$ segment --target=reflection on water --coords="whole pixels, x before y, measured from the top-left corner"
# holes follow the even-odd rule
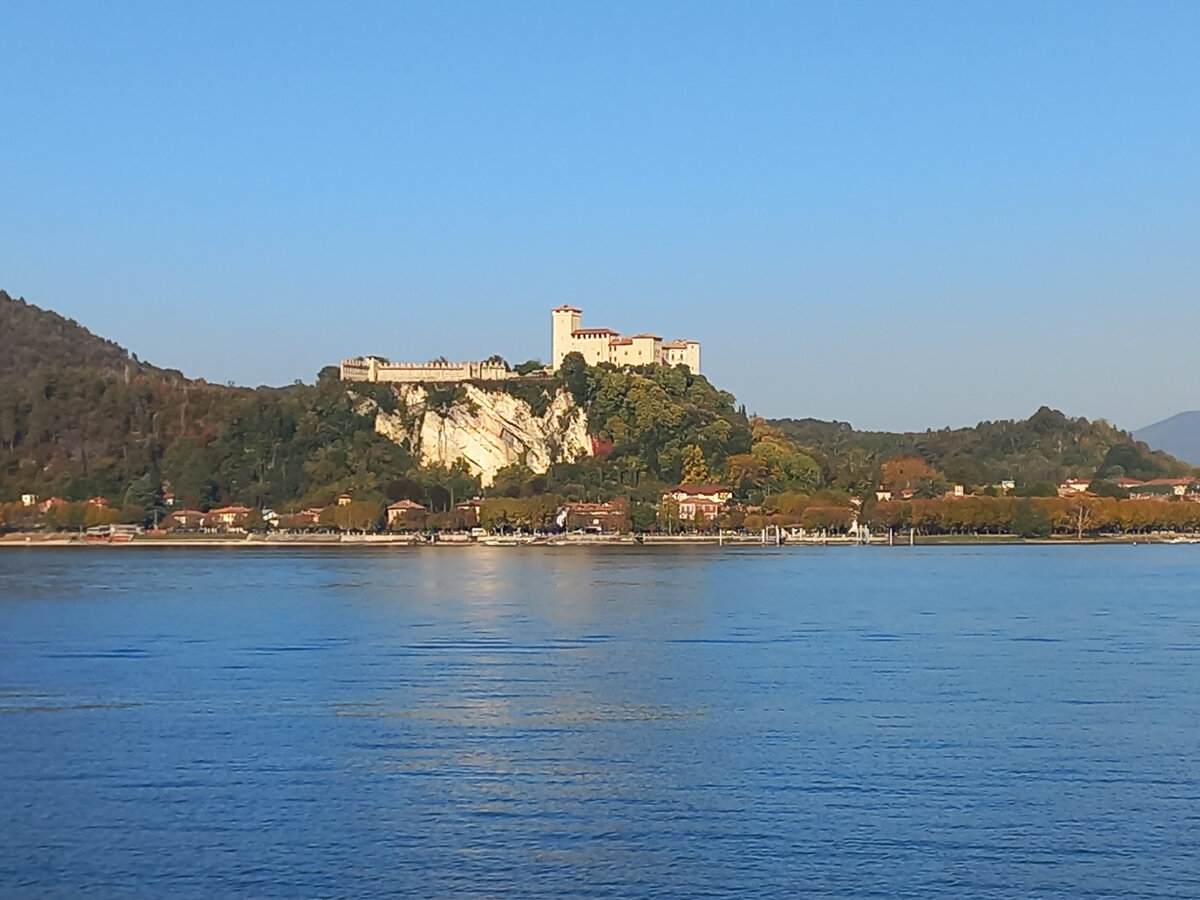
[[[708,896],[1197,896],[1200,836],[1199,551],[1186,547],[560,550],[477,548],[340,551],[12,550],[0,555],[0,896],[17,897]]]

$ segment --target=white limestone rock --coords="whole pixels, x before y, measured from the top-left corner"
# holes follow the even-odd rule
[[[396,442],[405,444],[423,465],[451,465],[461,459],[473,474],[478,474],[484,487],[491,484],[498,470],[521,462],[535,473],[543,473],[554,463],[575,461],[593,454],[585,412],[577,406],[569,392],[560,389],[543,416],[535,416],[528,403],[505,392],[485,390],[471,384],[462,384],[465,397],[440,410],[428,408],[428,393],[423,385],[396,385],[399,409],[392,414],[377,410],[374,430]]]

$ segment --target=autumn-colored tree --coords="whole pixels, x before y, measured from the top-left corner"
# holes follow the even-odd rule
[[[768,477],[768,465],[762,458],[751,453],[731,455],[727,460],[728,481],[730,486],[736,491],[743,491],[763,487]]]
[[[814,503],[813,497],[806,493],[790,491],[764,499],[764,508],[772,514],[781,517],[781,523],[787,526],[800,524],[804,511]],[[841,505],[837,504],[825,503],[822,505]]]
[[[382,506],[378,501],[354,500],[348,504],[330,506],[323,510],[319,518],[319,523],[328,526],[332,525],[343,531],[364,531],[377,529],[381,518]]]
[[[895,458],[884,463],[881,468],[881,477],[883,488],[894,491],[913,490],[922,482],[944,480],[943,476],[919,457],[906,456]]]
[[[103,506],[88,504],[85,514],[85,519],[84,524],[86,528],[107,526],[116,523],[120,516],[119,510]]]
[[[902,520],[905,506],[901,501],[885,501],[876,502],[867,515],[866,523],[875,529],[894,529],[900,527]]]
[[[801,525],[807,531],[822,531],[838,533],[846,531],[850,526],[854,517],[853,511],[845,508],[829,506],[809,506],[801,516]]]

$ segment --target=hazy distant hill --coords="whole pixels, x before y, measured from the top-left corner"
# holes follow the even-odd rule
[[[1134,435],[1138,440],[1143,441],[1153,448],[1164,451],[1195,466],[1200,466],[1200,411],[1189,411],[1177,414],[1167,419],[1135,431]]]
[[[22,378],[41,366],[77,366],[91,370],[121,372],[130,364],[140,367],[127,351],[115,343],[97,336],[81,325],[54,312],[11,297],[6,291],[0,291],[0,379]]]

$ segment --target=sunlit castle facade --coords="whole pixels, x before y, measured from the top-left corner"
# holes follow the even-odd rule
[[[552,365],[556,370],[569,352],[579,352],[589,365],[608,363],[616,365],[686,365],[695,375],[700,373],[700,342],[692,340],[663,341],[658,335],[642,334],[626,336],[607,328],[586,328],[582,326],[582,310],[572,306],[564,305],[552,310]]]

